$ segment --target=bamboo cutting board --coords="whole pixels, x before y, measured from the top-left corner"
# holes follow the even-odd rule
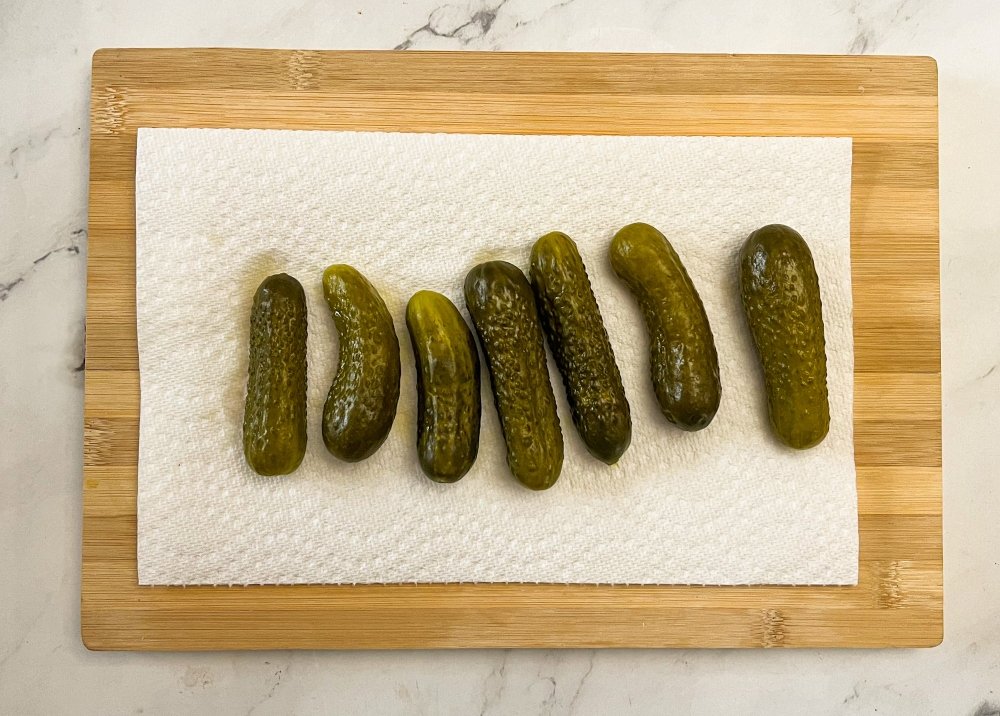
[[[98,51],[93,60],[84,458],[84,510],[81,618],[83,641],[91,649],[195,650],[284,648],[933,646],[942,640],[941,426],[938,240],[937,71],[933,59],[907,57],[417,53],[130,49]],[[738,587],[546,585],[528,584],[208,587],[138,587],[136,567],[136,515],[139,382],[136,338],[134,177],[137,128],[145,126],[511,133],[844,136],[854,137],[851,221],[855,351],[855,435],[861,546],[857,587]]]

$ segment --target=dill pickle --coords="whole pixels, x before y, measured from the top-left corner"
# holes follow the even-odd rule
[[[532,490],[543,490],[552,486],[559,477],[563,460],[563,442],[554,395],[549,378],[543,336],[531,288],[520,268],[503,261],[490,261],[474,267],[467,276],[464,287],[465,299],[484,353],[507,451],[507,461],[513,475],[523,484]]]
[[[824,327],[818,278],[810,249],[799,233],[787,226],[775,224],[765,226],[751,233],[742,247],[739,257],[739,288],[746,317],[763,372],[770,422],[774,433],[781,442],[793,448],[804,449],[817,445],[828,433],[830,421]]]
[[[419,291],[411,297],[406,310],[406,322],[416,362],[417,418],[417,450],[421,468],[428,477],[437,482],[452,483],[462,478],[472,466],[478,454],[481,408],[481,383],[478,351],[470,329],[454,304],[447,297],[432,291]]]
[[[395,417],[400,387],[400,367],[399,344],[390,313],[380,295],[364,276],[351,266],[341,264],[328,267],[323,275],[323,286],[325,298],[332,313],[339,340],[338,368],[324,406],[322,422],[322,433],[325,445],[331,454],[344,461],[355,462],[369,457],[382,445],[390,430]]]
[[[631,441],[631,416],[619,370],[585,266],[574,241],[564,233],[550,232],[536,241],[531,252],[530,274],[542,326],[562,376],[574,424],[591,454],[609,465],[617,462]]]
[[[247,464],[260,475],[269,476],[291,474],[300,464],[306,451],[306,359],[307,315],[305,295],[300,283],[286,273],[267,277],[256,290],[252,303],[249,349],[249,368],[243,427],[243,447]]]
[[[648,224],[634,223],[619,230],[612,240],[610,255],[612,267],[636,298],[645,320],[650,341],[650,365],[652,382],[661,411],[668,420],[684,430],[695,431],[709,426],[717,411],[722,397],[717,353],[711,328],[700,297],[677,253],[662,233]]]

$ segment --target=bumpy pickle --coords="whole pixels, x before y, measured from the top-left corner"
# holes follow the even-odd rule
[[[562,376],[574,424],[591,454],[608,464],[616,463],[628,446],[631,438],[631,417],[619,370],[585,266],[574,241],[564,233],[552,232],[538,239],[532,249],[530,271],[541,323]]]
[[[805,449],[819,444],[828,433],[830,421],[824,327],[819,283],[810,249],[799,233],[784,225],[772,224],[752,232],[742,247],[739,258],[739,286],[744,310],[763,372],[770,422],[774,433],[779,440],[792,448]]]
[[[523,273],[515,265],[502,261],[492,261],[475,266],[468,275],[464,287],[465,299],[485,355],[498,414],[507,448],[507,461],[513,475],[529,489],[543,490],[552,486],[559,477],[563,460],[563,441],[553,392],[548,373],[542,332],[531,288]]]
[[[684,430],[695,431],[709,426],[717,411],[722,397],[717,353],[711,328],[700,297],[678,255],[662,233],[648,224],[635,223],[624,227],[613,238],[610,250],[612,268],[635,296],[644,317],[650,341],[650,367],[653,386],[661,411],[668,420]]]
[[[390,313],[377,291],[362,274],[349,265],[331,265],[323,274],[323,288],[339,337],[339,358],[337,371],[324,406],[322,425],[322,435],[327,449],[339,459],[350,462],[360,461],[372,455],[384,442],[395,418],[400,386],[400,367],[399,344]]]
[[[470,329],[453,303],[443,295],[432,291],[420,291],[411,297],[406,310],[406,322],[416,362],[417,414],[417,451],[421,467],[427,476],[436,482],[451,483],[460,479],[469,471],[477,457],[479,441],[481,409],[481,383],[478,351]]]
[[[248,380],[243,427],[243,444],[246,461],[255,472],[263,476],[286,475],[297,469],[305,454],[307,440],[306,427],[306,360],[307,314],[305,296],[301,283],[287,274],[278,274],[266,278],[255,292],[251,313]]]

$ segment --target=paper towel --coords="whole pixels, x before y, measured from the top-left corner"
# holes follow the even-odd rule
[[[141,392],[137,567],[141,584],[492,582],[852,584],[856,582],[858,539],[852,431],[853,350],[849,239],[851,141],[843,138],[764,138],[515,136],[141,128],[136,161],[137,297]],[[421,475],[415,451],[415,371],[402,316],[407,299],[420,288],[441,291],[465,311],[460,287],[475,263],[504,258],[526,269],[532,242],[552,229],[574,237],[589,270],[630,400],[634,427],[631,447],[614,468],[590,458],[573,427],[558,374],[549,360],[566,446],[562,476],[551,490],[537,494],[518,485],[506,467],[501,435],[485,373],[481,447],[475,467],[459,484],[439,485]],[[769,433],[761,377],[742,317],[736,285],[736,251],[751,230],[775,221],[797,227],[814,250],[824,302],[832,421],[828,438],[805,453],[782,448]],[[687,434],[667,423],[658,410],[648,375],[648,341],[636,304],[610,270],[606,249],[615,230],[632,221],[651,222],[670,238],[699,290],[716,336],[723,389],[722,406],[708,430]],[[384,446],[360,464],[340,463],[326,452],[319,431],[323,402],[336,368],[337,339],[321,290],[321,272],[331,263],[353,263],[378,287],[394,318],[402,349],[402,387],[397,420]],[[303,282],[309,304],[308,380],[309,446],[300,469],[288,477],[259,478],[243,462],[241,436],[251,295],[265,275],[286,271]]]

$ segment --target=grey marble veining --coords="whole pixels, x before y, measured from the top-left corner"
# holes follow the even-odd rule
[[[435,38],[458,42],[441,45],[439,49],[467,49],[472,50],[503,49],[500,45],[510,34],[522,30],[538,20],[573,4],[577,0],[564,0],[554,3],[522,3],[518,6],[510,0],[502,0],[498,2],[489,2],[441,5],[432,10],[425,24],[409,33],[403,41],[395,46],[395,50],[422,49],[431,49],[427,42]]]
[[[992,0],[775,0],[764,4],[723,0],[563,0],[492,0],[488,2],[267,0],[141,4],[123,0],[31,2],[0,1],[0,544],[0,713],[443,713],[450,714],[759,713],[1000,714],[1000,480],[996,479],[1000,344],[1000,310],[996,277],[1000,271],[1000,203],[998,197],[1000,90],[1000,5]],[[79,642],[79,594],[83,322],[85,299],[88,81],[91,52],[103,46],[202,46],[206,45],[345,49],[352,48],[931,54],[939,60],[940,85],[946,639],[938,649],[915,651],[530,651],[178,654],[91,654]]]

